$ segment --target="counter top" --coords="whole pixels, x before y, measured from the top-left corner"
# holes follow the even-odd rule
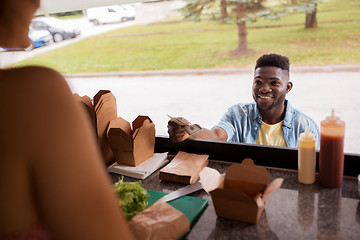
[[[195,197],[204,198],[209,200],[208,206],[193,227],[186,239],[293,239],[360,239],[360,191],[357,178],[353,177],[344,177],[343,185],[341,188],[333,189],[324,188],[319,185],[317,180],[314,184],[309,185],[305,185],[298,182],[297,171],[271,168],[266,168],[270,173],[270,181],[279,177],[284,178],[284,182],[280,189],[274,193],[266,203],[265,208],[257,224],[251,224],[217,217],[214,208],[211,198],[206,192],[202,190],[189,195]],[[142,186],[146,189],[165,192],[169,193],[186,185],[161,181],[159,178],[159,171],[157,171],[141,182]],[[226,168],[232,164],[228,162],[214,161],[210,160],[208,167],[216,169],[221,173],[226,172]],[[113,182],[118,181],[119,175],[114,174],[110,174]],[[137,179],[125,177],[123,181],[138,181]]]
[[[274,239],[360,239],[360,189],[357,177],[360,172],[360,155],[352,154],[344,154],[344,175],[343,187],[336,189],[330,189],[319,186],[318,181],[311,185],[303,185],[298,182],[297,165],[297,149],[266,146],[253,144],[235,143],[228,143],[217,141],[211,141],[195,139],[189,139],[179,143],[173,143],[169,138],[156,136],[155,152],[159,153],[166,152],[173,156],[179,151],[201,154],[208,154],[210,161],[208,166],[217,170],[221,173],[225,173],[228,166],[245,158],[252,158],[257,166],[265,166],[270,173],[269,182],[279,177],[284,179],[282,186],[267,201],[263,212],[257,224],[251,224],[217,217],[214,208],[211,197],[203,190],[189,195],[191,196],[208,199],[209,203],[207,207],[186,237],[186,239]],[[160,181],[158,170],[143,181],[143,187],[147,189],[169,193],[186,185]],[[111,174],[113,182],[117,181],[119,176]],[[136,179],[124,178],[125,181],[136,181]],[[317,168],[318,166],[318,151],[317,153]]]
[[[266,203],[265,208],[257,224],[250,224],[233,220],[221,218],[216,216],[211,198],[205,191],[201,190],[189,195],[196,197],[207,199],[209,200],[209,204],[192,229],[185,239],[194,239],[198,240],[203,239],[360,239],[360,187],[357,178],[353,177],[344,177],[343,186],[337,189],[330,189],[319,186],[318,181],[311,185],[303,185],[298,182],[298,178],[297,171],[292,170],[269,168],[266,169],[270,172],[270,181],[281,176],[284,180],[282,187],[271,196]],[[165,192],[168,193],[178,189],[186,185],[176,183],[166,182],[159,180],[159,171],[157,171],[141,182],[142,186],[146,189]],[[226,168],[233,163],[210,160],[208,167],[216,169],[221,173],[226,172]],[[120,176],[115,174],[110,174],[112,181],[116,182]],[[136,179],[125,177],[123,181],[139,181]]]

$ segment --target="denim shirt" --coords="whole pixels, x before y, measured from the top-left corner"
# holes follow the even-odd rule
[[[235,142],[250,143],[254,144],[260,130],[262,117],[255,102],[252,103],[244,104],[238,104],[231,106],[223,116],[215,127],[219,127],[225,130],[227,134],[227,142]],[[282,124],[282,128],[284,135],[284,139],[286,143],[287,147],[298,148],[298,141],[300,134],[304,132],[307,125],[309,125],[309,131],[316,137],[316,149],[319,149],[320,143],[320,134],[318,125],[309,117],[292,107],[289,101],[285,99],[286,109],[285,116]]]

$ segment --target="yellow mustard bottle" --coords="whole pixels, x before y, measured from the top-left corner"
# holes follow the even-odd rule
[[[300,136],[298,144],[298,180],[300,183],[307,184],[313,184],[315,181],[316,158],[315,142],[316,142],[315,136],[309,132],[309,126],[306,126],[306,128],[305,133],[301,133]]]

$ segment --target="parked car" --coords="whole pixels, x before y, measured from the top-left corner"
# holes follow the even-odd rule
[[[107,23],[121,22],[129,20],[134,20],[136,15],[136,12],[134,8],[130,6],[124,5],[113,5],[111,6],[99,7],[95,8],[91,8],[87,9],[87,14],[89,21],[94,23],[96,25],[100,24]]]
[[[49,31],[45,30],[37,30],[29,26],[29,31],[28,36],[31,42],[29,47],[25,48],[0,48],[0,51],[28,51],[33,49],[36,48],[48,45],[52,43],[53,43],[53,38]]]
[[[65,39],[74,38],[80,35],[80,30],[77,28],[70,25],[63,20],[58,19],[53,17],[37,17],[32,20],[31,26],[35,29],[40,30],[46,30],[50,32],[53,38],[53,42],[58,42],[63,40]]]
[[[29,29],[29,33],[28,36],[32,43],[32,47],[31,45],[30,48],[36,48],[48,45],[52,43],[53,43],[53,38],[50,32],[46,30],[37,30],[33,28],[30,25]]]

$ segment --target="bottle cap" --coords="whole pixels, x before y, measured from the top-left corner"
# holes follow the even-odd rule
[[[334,110],[335,109],[332,109],[331,116],[326,117],[326,118],[323,122],[323,124],[328,125],[345,125],[345,123],[339,118],[341,117],[336,116]]]
[[[300,134],[300,138],[301,140],[310,141],[315,141],[315,137],[314,134],[310,133],[309,131],[309,127],[307,124],[305,131],[305,132]]]

